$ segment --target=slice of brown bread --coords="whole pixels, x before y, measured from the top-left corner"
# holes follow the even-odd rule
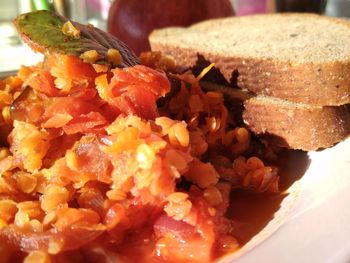
[[[238,117],[239,122],[244,122],[248,127],[252,131],[268,143],[274,145],[307,151],[330,147],[336,143],[345,139],[350,135],[350,104],[339,106],[314,106],[309,104],[297,103],[263,95],[255,96],[248,92],[233,88],[228,87],[205,81],[201,81],[201,87],[207,91],[221,91],[225,96],[226,102],[230,104],[232,110],[239,115],[243,114],[242,119]]]
[[[209,62],[213,62],[229,83],[235,70],[238,70],[238,86],[258,94],[276,97],[296,102],[318,105],[342,105],[350,102],[350,23],[344,20],[311,14],[269,14],[261,15],[228,18],[211,20],[194,25],[188,28],[171,28],[156,30],[150,35],[149,39],[152,50],[157,51],[173,56],[179,65],[192,66],[196,64],[199,55]]]
[[[262,136],[265,140],[275,145],[308,151],[329,147],[340,141],[348,137],[350,133],[350,105],[318,107],[300,103],[295,103],[275,98],[262,96],[259,96],[249,99],[244,102],[245,109],[243,115],[244,123],[255,133]]]

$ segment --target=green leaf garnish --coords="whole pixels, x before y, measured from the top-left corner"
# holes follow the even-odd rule
[[[139,64],[139,60],[126,44],[125,44],[117,38],[101,30],[90,25],[83,25],[76,22],[70,21],[76,30],[80,31],[80,34],[78,38],[72,34],[67,33],[62,30],[63,25],[69,20],[53,12],[45,10],[39,11],[23,14],[15,18],[14,23],[23,40],[36,51],[43,53],[50,52],[58,53],[80,57],[84,52],[92,50],[96,50],[98,54],[98,60],[94,63],[103,64],[112,64],[112,63],[107,56],[108,49],[114,49],[118,50],[122,57],[121,67],[133,66]]]

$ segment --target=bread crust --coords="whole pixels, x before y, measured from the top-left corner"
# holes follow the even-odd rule
[[[244,122],[253,132],[261,136],[270,143],[284,147],[288,147],[294,149],[300,149],[306,151],[316,150],[329,147],[347,138],[350,133],[350,105],[337,106],[313,107],[296,106],[282,103],[267,103],[262,100],[258,100],[254,98],[244,102],[245,109],[243,115]]]
[[[314,64],[316,63],[294,63],[286,61],[263,60],[254,58],[234,57],[226,57],[222,54],[205,53],[188,48],[182,48],[150,41],[152,50],[160,51],[175,58],[177,64],[189,67],[198,66],[198,56],[203,56],[205,60],[214,63],[216,68],[220,70],[227,82],[231,83],[232,74],[236,69],[238,72],[238,86],[243,89],[246,89],[260,95],[264,95],[271,96],[291,101],[322,106],[336,106],[350,103],[350,61],[337,61],[330,63]]]

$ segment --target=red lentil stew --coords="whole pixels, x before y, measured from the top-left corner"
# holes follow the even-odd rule
[[[145,64],[121,69],[86,63],[78,57],[46,53],[45,62],[29,67],[22,66],[17,75],[0,81],[1,134],[0,165],[0,262],[211,262],[221,255],[233,252],[241,247],[236,235],[239,222],[227,216],[232,189],[257,193],[279,193],[278,184],[279,179],[277,167],[266,165],[255,148],[249,131],[235,123],[235,118],[225,105],[223,94],[214,91],[204,92],[199,85],[199,78],[188,72],[176,75],[180,84],[179,88],[157,105],[157,100],[170,92],[171,86],[166,74],[159,68],[168,69],[174,66],[171,60],[156,53],[143,53],[140,60]]]

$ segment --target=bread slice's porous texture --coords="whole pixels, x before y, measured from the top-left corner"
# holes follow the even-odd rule
[[[211,20],[194,25],[188,28],[170,28],[157,30],[152,33],[149,38],[152,50],[159,51],[174,57],[178,65],[193,66],[198,62],[198,57],[201,56],[207,61],[215,63],[215,67],[220,70],[227,82],[232,82],[233,71],[237,73],[237,84],[240,88],[249,90],[257,94],[275,97],[291,101],[322,106],[334,106],[350,103],[350,22],[340,19],[310,14],[269,14],[262,15],[235,17]]]
[[[316,107],[300,103],[292,103],[287,101],[269,97],[257,96],[244,102],[245,109],[243,115],[244,122],[253,132],[261,136],[270,143],[284,147],[295,149],[299,149],[307,151],[316,150],[332,146],[336,143],[345,139],[350,133],[350,105]]]

